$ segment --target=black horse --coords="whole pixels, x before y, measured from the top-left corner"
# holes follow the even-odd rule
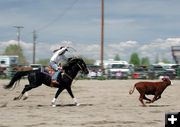
[[[72,82],[74,78],[75,78],[79,71],[81,71],[85,74],[88,74],[89,72],[87,68],[85,63],[82,58],[70,58],[67,63],[63,67],[64,73],[61,77],[61,75],[58,75],[58,78],[59,84],[52,84],[51,80],[51,76],[46,72],[42,72],[38,70],[24,71],[20,71],[15,74],[12,78],[8,85],[5,85],[4,87],[5,89],[9,89],[16,85],[19,80],[24,76],[28,76],[28,78],[29,84],[25,85],[25,86],[23,90],[19,96],[14,98],[14,100],[20,100],[24,94],[28,91],[32,89],[40,86],[43,84],[48,85],[46,86],[58,88],[57,92],[56,92],[55,96],[52,101],[52,106],[55,107],[56,105],[56,100],[61,92],[65,89],[67,90],[76,105],[79,105],[77,101],[72,92],[71,87]],[[23,98],[27,100],[27,96]]]

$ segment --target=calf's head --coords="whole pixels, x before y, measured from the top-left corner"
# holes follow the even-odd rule
[[[168,86],[171,85],[171,82],[169,78],[162,78],[163,82]]]

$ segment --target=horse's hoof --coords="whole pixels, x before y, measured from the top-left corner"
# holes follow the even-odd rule
[[[18,99],[20,98],[16,97],[12,100],[20,100]]]
[[[55,103],[54,105],[53,103],[52,107],[56,107]]]
[[[28,97],[24,97],[23,100],[29,99],[28,98]]]
[[[75,103],[75,106],[80,106],[80,103]]]

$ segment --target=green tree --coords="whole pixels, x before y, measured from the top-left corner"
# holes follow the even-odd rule
[[[170,62],[167,58],[163,58],[162,61],[164,63],[170,63]]]
[[[94,64],[95,60],[91,59],[90,59],[83,57],[83,61],[84,60],[86,64]]]
[[[86,64],[94,64],[95,60],[94,59],[90,59],[85,57],[81,55],[79,57],[83,59]]]
[[[24,55],[23,56],[23,51],[21,47],[15,44],[9,44],[11,45],[7,46],[3,54],[4,55],[15,55],[19,56],[19,60],[20,64],[27,64],[27,61]]]
[[[41,64],[45,66],[48,66],[50,60],[48,59],[41,59],[39,60],[35,63],[40,64]]]
[[[120,59],[120,57],[117,53],[114,58],[114,60],[115,60],[119,61]]]
[[[159,57],[159,55],[157,54],[155,59],[155,63],[159,63],[160,62]]]
[[[150,62],[148,57],[143,57],[141,60],[141,65],[147,66],[150,65]]]
[[[40,64],[41,64],[45,66],[48,66],[49,64],[50,59],[41,59],[39,60],[35,63]],[[94,64],[94,60],[92,59],[87,59],[89,58],[82,57],[86,64]]]
[[[131,55],[129,63],[132,64],[136,65],[134,66],[139,66],[140,65],[140,61],[139,57],[137,53],[132,53],[132,55]]]

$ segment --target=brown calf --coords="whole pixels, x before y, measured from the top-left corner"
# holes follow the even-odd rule
[[[159,82],[139,82],[135,84],[133,89],[129,91],[129,94],[132,94],[134,92],[135,88],[137,89],[140,94],[139,101],[144,105],[142,106],[146,106],[143,101],[143,99],[147,100],[147,103],[152,103],[157,100],[161,98],[161,95],[166,88],[167,86],[171,85],[171,81],[167,78],[162,78],[163,81]],[[154,98],[152,100],[148,99],[145,95],[154,95]]]

